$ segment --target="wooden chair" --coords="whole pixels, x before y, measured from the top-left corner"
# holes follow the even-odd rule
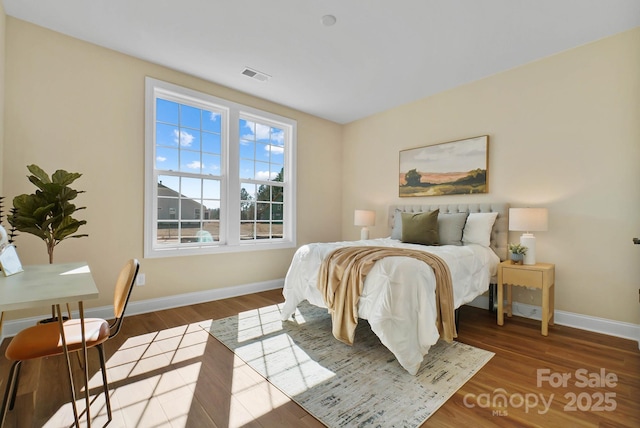
[[[64,354],[60,332],[59,323],[46,323],[27,328],[19,332],[11,341],[6,350],[5,355],[8,360],[13,361],[8,378],[2,407],[0,411],[0,427],[4,424],[6,413],[14,407],[18,384],[19,373],[22,361],[42,358]],[[107,377],[103,344],[119,332],[123,322],[125,310],[139,270],[139,261],[131,258],[121,270],[116,283],[114,295],[114,310],[115,320],[110,324],[105,320],[97,318],[84,318],[86,344],[87,348],[97,347],[99,354],[108,419],[112,421],[112,416]],[[79,319],[71,319],[64,322],[64,331],[69,352],[82,350],[81,324]],[[72,389],[72,400],[75,399]]]

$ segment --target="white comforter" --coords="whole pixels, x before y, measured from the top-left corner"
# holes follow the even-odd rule
[[[408,257],[387,257],[375,263],[365,280],[363,293],[359,302],[358,317],[368,320],[372,330],[395,356],[400,364],[410,373],[415,375],[430,347],[437,342],[439,337],[436,325],[435,276],[432,269],[424,262]],[[300,247],[295,254],[286,277],[283,292],[285,301],[282,320],[289,319],[294,313],[298,304],[304,300],[319,307],[326,307],[317,285],[318,272],[322,261],[330,252],[340,247],[361,245],[401,247],[428,251],[437,255],[446,261],[452,274],[454,302],[455,309],[488,290],[490,278],[496,274],[499,259],[491,249],[479,245],[451,246],[427,246],[403,243],[390,238],[370,240],[311,244]]]

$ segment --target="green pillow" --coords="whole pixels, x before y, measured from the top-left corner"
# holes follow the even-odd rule
[[[438,222],[439,209],[434,211],[419,213],[402,213],[402,242],[426,245],[439,245]]]

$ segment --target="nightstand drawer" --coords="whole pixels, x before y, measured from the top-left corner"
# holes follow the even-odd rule
[[[531,287],[542,287],[543,279],[543,272],[534,270],[516,269],[509,269],[508,267],[504,267],[502,273],[502,281],[504,284],[521,285],[525,285]]]

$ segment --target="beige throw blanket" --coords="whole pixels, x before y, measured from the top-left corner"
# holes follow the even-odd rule
[[[410,257],[423,261],[432,267],[436,277],[436,295],[437,327],[441,337],[450,343],[457,336],[454,319],[453,295],[451,274],[445,261],[436,255],[416,250],[400,248],[368,246],[342,247],[332,252],[323,260],[319,274],[318,287],[322,295],[332,317],[333,329],[333,335],[338,339],[350,345],[353,343],[358,317],[357,305],[362,292],[365,278],[376,261],[385,257],[398,256]]]

